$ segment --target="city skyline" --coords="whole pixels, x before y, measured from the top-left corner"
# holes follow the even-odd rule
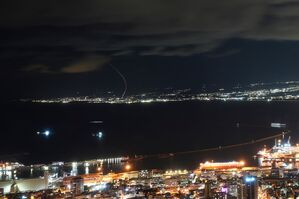
[[[48,104],[52,103],[56,104],[60,103],[64,104],[69,103],[84,103],[107,104],[139,104],[176,102],[195,101],[222,101],[226,102],[245,101],[261,102],[284,101],[297,101],[299,98],[299,81],[288,81],[286,82],[258,83],[254,83],[246,85],[239,84],[233,87],[223,88],[216,85],[205,85],[200,89],[195,89],[187,88],[183,89],[169,88],[163,88],[148,90],[149,91],[144,90],[139,93],[127,93],[127,85],[125,85],[124,90],[118,93],[112,91],[108,91],[90,95],[81,95],[80,93],[76,93],[76,95],[55,97],[56,96],[40,98],[37,97],[33,98],[27,98],[16,100],[20,102],[43,103]]]
[[[65,0],[11,0],[0,2],[0,92],[1,121],[0,142],[0,199],[63,199],[102,198],[195,199],[248,199],[299,198],[299,1],[291,0]]]

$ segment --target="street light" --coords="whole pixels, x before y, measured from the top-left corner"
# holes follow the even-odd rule
[[[125,168],[127,171],[131,169],[131,165],[129,164],[128,163],[125,167]]]

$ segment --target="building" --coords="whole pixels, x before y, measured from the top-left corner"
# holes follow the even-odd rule
[[[89,174],[81,175],[79,176],[83,178],[83,182],[84,186],[87,185],[85,186],[90,186],[98,184],[102,181],[103,177],[104,176],[98,173],[92,173],[94,174]]]
[[[67,187],[65,188],[74,194],[77,195],[81,194],[84,190],[84,182],[82,177],[76,176],[69,176],[71,177],[67,177],[63,179],[63,185]]]
[[[4,193],[5,194],[10,193],[12,189],[12,185],[17,186],[20,192],[33,191],[43,190],[48,188],[47,185],[47,180],[43,178],[32,178],[30,179],[11,180],[4,181],[0,181],[0,189],[2,189]]]
[[[256,177],[254,176],[244,176],[244,177],[240,183],[238,185],[238,199],[258,199],[258,181]]]
[[[212,199],[213,198],[213,194],[211,188],[211,182],[210,181],[206,181],[205,183],[204,194],[204,198],[207,199]]]
[[[236,169],[240,169],[244,167],[245,165],[246,164],[242,161],[236,162],[237,161],[227,162],[212,162],[206,161],[208,162],[202,163],[200,165],[199,170],[225,170]]]
[[[244,189],[245,186],[242,182],[240,183],[238,183],[237,188],[237,198],[240,199],[245,199],[246,194],[245,196],[244,192],[245,188]]]

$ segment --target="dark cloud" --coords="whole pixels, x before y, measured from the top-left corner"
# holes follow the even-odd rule
[[[221,53],[214,52],[205,54],[207,57],[214,58],[218,58],[225,57],[237,54],[238,53],[240,53],[240,49],[232,49],[230,50],[221,52]]]
[[[142,56],[188,56],[212,51],[222,45],[223,42],[233,38],[241,38],[259,40],[299,40],[299,2],[292,0],[231,0],[227,1],[211,0],[109,0],[105,1],[93,0],[30,0],[26,1],[18,0],[0,1],[0,24],[1,30],[0,59],[2,63],[14,65],[41,72],[57,71],[71,73],[86,72],[96,70],[98,65],[92,62],[81,62],[84,57],[89,57],[94,54],[105,57],[99,65],[105,64],[109,57],[136,54]]]
[[[100,56],[91,56],[78,61],[78,62],[73,63],[70,65],[61,68],[60,72],[65,73],[81,73],[90,72],[98,70],[110,60],[106,57]]]
[[[49,66],[51,65],[47,65],[37,64],[31,65],[24,67],[23,71],[30,72],[35,72],[52,74],[69,73],[67,74],[84,73],[89,72],[96,71],[100,69],[106,64],[110,61],[108,57],[100,56],[89,56],[81,59],[76,59],[76,61],[69,64],[64,65],[59,68],[55,70],[54,67]]]

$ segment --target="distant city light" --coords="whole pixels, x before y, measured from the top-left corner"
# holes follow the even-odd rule
[[[67,97],[58,98],[42,99],[21,99],[22,102],[30,101],[34,103],[64,103],[81,102],[92,103],[115,104],[123,104],[146,103],[156,103],[180,101],[192,101],[196,100],[201,101],[264,101],[269,102],[274,101],[295,100],[299,100],[299,81],[292,82],[275,82],[267,84],[263,83],[252,84],[245,86],[240,90],[240,87],[234,88],[230,91],[225,89],[220,88],[217,92],[212,91],[208,91],[203,93],[194,91],[190,93],[190,88],[182,89],[177,89],[167,90],[167,92],[158,92],[142,93],[135,95],[127,96],[124,98],[118,98],[113,96],[105,97],[93,97],[89,96]],[[286,128],[286,124],[274,123],[272,127],[277,128]],[[100,120],[94,120],[89,123],[96,124],[100,124],[104,122]]]

